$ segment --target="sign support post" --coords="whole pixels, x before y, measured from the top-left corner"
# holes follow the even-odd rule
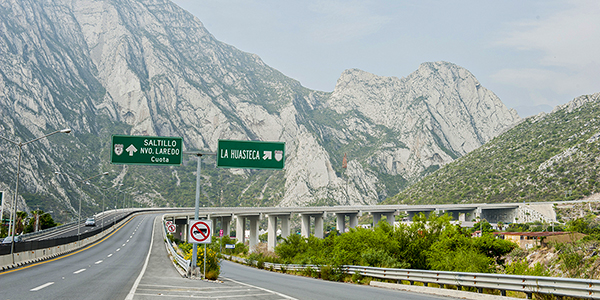
[[[197,169],[196,184],[195,205],[195,216],[194,220],[196,221],[199,220],[199,208],[200,186],[200,178],[201,168],[202,154],[197,154],[198,161],[197,162]],[[193,266],[195,270],[197,267],[197,243],[193,244],[192,262],[192,266]]]
[[[0,191],[0,200],[1,204],[0,215],[0,225],[4,225],[3,221],[4,219],[3,212],[4,214],[4,192],[2,191]]]
[[[198,159],[197,164],[196,188],[195,201],[195,213],[194,220],[197,221],[199,220],[199,209],[200,187],[200,179],[202,155],[216,155],[216,153],[212,153],[190,152],[184,152],[184,154],[189,154],[196,155]],[[192,266],[195,271],[198,266],[197,263],[197,243],[193,243],[192,256]]]

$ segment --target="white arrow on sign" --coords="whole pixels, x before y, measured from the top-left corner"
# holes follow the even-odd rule
[[[267,160],[267,159],[271,160],[272,158],[272,151],[263,151],[263,160]]]
[[[126,150],[129,154],[129,156],[133,156],[134,153],[138,151],[136,147],[132,144],[126,148]]]

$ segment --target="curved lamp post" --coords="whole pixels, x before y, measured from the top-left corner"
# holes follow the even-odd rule
[[[19,184],[20,172],[20,168],[22,153],[22,148],[23,146],[47,137],[59,133],[70,133],[72,129],[66,128],[67,129],[58,130],[45,135],[26,142],[16,142],[4,137],[0,136],[0,138],[5,140],[19,147],[19,151],[17,169],[17,175],[16,184],[13,203],[13,211],[10,215],[9,228],[9,233],[12,237],[11,246],[11,250],[12,262],[14,265],[14,244],[15,226],[16,220],[13,219],[13,215],[16,219],[16,204],[18,192]]]
[[[104,176],[109,174],[109,172],[104,172],[100,174],[95,175],[85,179],[81,180],[74,179],[73,177],[61,172],[55,171],[54,173],[57,175],[64,175],[75,180],[76,181],[89,185],[90,183],[88,182],[89,180],[100,176]],[[77,230],[78,240],[78,244],[79,242],[80,236],[81,208],[81,197],[79,197],[79,204],[78,221]]]

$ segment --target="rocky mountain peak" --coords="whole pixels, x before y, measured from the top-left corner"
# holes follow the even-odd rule
[[[0,0],[0,7],[5,13],[0,20],[0,48],[6,55],[0,56],[0,131],[10,138],[26,140],[59,128],[70,127],[75,131],[68,137],[52,137],[51,142],[64,141],[53,148],[49,142],[36,144],[34,154],[23,162],[23,190],[32,198],[42,195],[60,211],[73,211],[69,198],[82,196],[90,209],[97,208],[98,192],[77,187],[72,180],[60,180],[53,175],[54,170],[75,174],[95,175],[101,170],[110,170],[107,185],[130,184],[140,191],[136,201],[164,205],[185,205],[190,203],[185,166],[153,169],[112,165],[108,162],[111,134],[173,136],[183,136],[185,148],[216,151],[218,139],[286,141],[286,169],[280,172],[238,171],[224,170],[207,175],[205,205],[253,205],[372,204],[396,193],[425,174],[480,146],[519,120],[493,93],[482,87],[470,72],[453,64],[444,62],[423,63],[415,72],[404,78],[378,76],[358,69],[345,70],[332,93],[312,91],[267,65],[256,55],[243,52],[214,38],[197,18],[167,0],[96,0],[18,1]],[[0,143],[0,150],[6,154],[0,157],[0,188],[5,190],[14,185],[16,152],[5,143]],[[348,153],[348,169],[341,169],[341,160]],[[22,208],[32,199],[19,198]]]

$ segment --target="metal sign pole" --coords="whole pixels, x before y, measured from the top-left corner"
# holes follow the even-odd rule
[[[3,218],[4,209],[4,192],[2,191],[0,191],[0,200],[1,204],[0,215],[0,225],[4,226],[3,225],[4,216]]]
[[[204,245],[204,273],[203,278],[206,279],[206,268],[207,252],[207,247],[205,243]]]
[[[202,154],[196,154],[198,158],[197,165],[196,187],[195,206],[195,216],[194,220],[199,220],[199,206],[200,188],[200,184],[201,162],[201,158]],[[192,261],[192,265],[195,269],[197,266],[197,245],[195,242],[193,245]]]

